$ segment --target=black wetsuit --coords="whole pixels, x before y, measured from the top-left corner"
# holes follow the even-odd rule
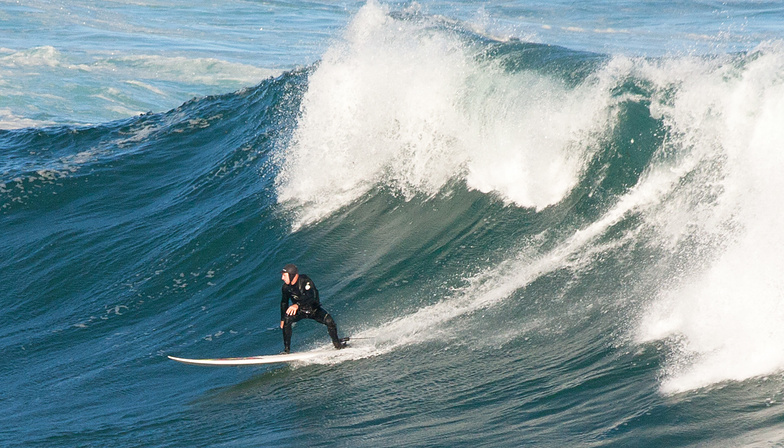
[[[283,327],[284,350],[287,354],[290,350],[290,345],[293,323],[306,318],[315,320],[320,323],[326,325],[335,348],[343,348],[344,344],[338,337],[338,331],[334,320],[327,311],[322,308],[320,304],[318,291],[312,281],[307,275],[299,274],[297,281],[291,285],[284,284],[282,288],[281,313],[281,319]],[[286,312],[289,306],[289,299],[292,304],[298,304],[298,309],[296,314],[292,316],[287,315]]]

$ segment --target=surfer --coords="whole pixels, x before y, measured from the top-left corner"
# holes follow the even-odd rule
[[[289,354],[293,323],[303,319],[312,319],[327,326],[328,332],[336,349],[341,349],[346,346],[345,342],[338,338],[338,332],[336,324],[331,315],[320,306],[319,294],[313,282],[307,275],[298,273],[298,268],[293,264],[287,264],[282,270],[281,274],[284,284],[282,288],[281,313],[281,319],[280,326],[283,332],[284,346],[284,352]],[[289,307],[289,299],[292,303]]]

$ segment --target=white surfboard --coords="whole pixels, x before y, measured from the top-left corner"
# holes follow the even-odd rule
[[[169,359],[187,364],[207,366],[232,366],[255,365],[282,363],[301,361],[330,355],[337,352],[334,350],[317,350],[302,352],[285,354],[232,358],[198,359],[181,358],[172,356],[168,356]]]
[[[232,366],[255,365],[295,362],[321,357],[327,357],[331,355],[336,355],[337,351],[333,349],[322,349],[324,348],[303,352],[299,352],[284,354],[247,357],[229,358],[195,359],[181,358],[172,356],[168,356],[169,359],[187,364],[207,366]],[[350,339],[348,336],[340,339],[344,346],[343,351],[351,348],[346,346]]]

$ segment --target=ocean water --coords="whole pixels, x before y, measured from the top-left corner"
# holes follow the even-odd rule
[[[390,2],[117,0],[104,2],[32,0],[0,3],[0,401],[0,445],[12,447],[261,446],[500,446],[671,447],[784,446],[784,239],[782,235],[784,179],[784,7],[775,2],[475,2],[457,1]],[[177,364],[166,357],[247,356],[280,352],[278,270],[291,261],[312,277],[342,333],[354,337],[353,348],[329,358],[287,366],[206,368]],[[294,351],[328,346],[325,327],[304,320],[294,328]]]

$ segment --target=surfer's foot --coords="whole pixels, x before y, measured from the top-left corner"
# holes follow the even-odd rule
[[[284,352],[283,350],[282,354],[288,354],[290,353],[290,349],[288,348],[284,348]]]

